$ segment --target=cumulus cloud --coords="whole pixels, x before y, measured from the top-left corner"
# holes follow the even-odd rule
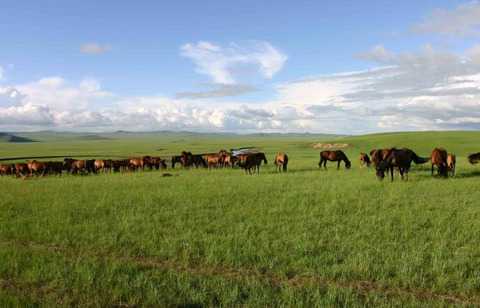
[[[238,82],[238,77],[245,71],[252,69],[258,73],[264,78],[272,78],[275,74],[281,70],[287,59],[287,56],[267,42],[252,42],[243,47],[233,43],[226,46],[217,45],[210,42],[201,41],[197,43],[187,43],[181,47],[181,54],[194,62],[197,72],[209,76],[214,83],[223,84],[234,84]]]
[[[123,96],[105,91],[97,80],[88,77],[75,84],[61,77],[49,77],[27,83],[0,87],[0,130],[11,129],[26,129],[115,130],[191,130],[195,131],[278,132],[364,133],[382,131],[449,129],[480,129],[480,47],[474,46],[460,54],[439,50],[427,45],[415,52],[393,52],[380,44],[358,56],[374,64],[372,69],[311,77],[275,86],[276,95],[270,100],[247,103],[232,99],[216,99],[242,90],[242,83],[215,85],[209,94],[186,92],[175,97],[153,96]],[[204,48],[219,51],[221,47],[207,44]],[[246,86],[245,91],[251,90]]]
[[[420,23],[414,26],[413,30],[418,33],[431,33],[449,36],[477,36],[480,32],[480,4],[477,0],[469,3],[460,5],[452,10],[444,9],[436,9]]]
[[[104,45],[97,43],[85,43],[80,47],[80,51],[83,53],[88,54],[102,54],[107,52],[110,51],[111,47],[108,45]]]

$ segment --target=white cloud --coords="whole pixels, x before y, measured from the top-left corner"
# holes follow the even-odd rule
[[[292,132],[362,133],[391,130],[461,129],[480,129],[480,74],[479,47],[475,46],[460,55],[426,46],[417,52],[395,53],[380,45],[360,56],[374,63],[374,69],[313,77],[275,86],[276,95],[272,100],[249,103],[223,99],[209,99],[216,96],[215,91],[238,91],[239,84],[217,86],[209,95],[203,96],[195,92],[173,98],[158,96],[145,96],[125,97],[103,90],[99,81],[88,77],[75,84],[60,77],[50,77],[27,83],[0,87],[0,130],[39,129],[96,130],[181,130],[202,131],[271,132],[275,131]],[[216,51],[223,50],[219,47],[205,42],[201,49]]]
[[[243,46],[232,43],[224,47],[209,42],[201,41],[197,43],[190,43],[186,44],[181,47],[181,54],[186,57],[192,60],[196,66],[196,71],[201,74],[204,74],[210,77],[214,83],[231,85],[237,83],[242,74],[252,68],[264,78],[272,78],[275,74],[281,70],[287,59],[287,56],[267,42],[253,42]]]
[[[455,8],[450,10],[446,9],[436,9],[420,23],[414,26],[413,30],[418,33],[432,33],[454,37],[457,36],[468,36],[480,34],[480,4],[477,0],[466,4],[462,4]]]
[[[108,45],[104,45],[96,43],[85,43],[80,47],[80,51],[83,53],[88,54],[102,54],[107,52],[110,51],[111,47]]]

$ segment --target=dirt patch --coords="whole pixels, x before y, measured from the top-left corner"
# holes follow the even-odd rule
[[[351,144],[343,143],[317,143],[312,145],[312,147],[315,149],[342,149],[347,148],[351,146]]]

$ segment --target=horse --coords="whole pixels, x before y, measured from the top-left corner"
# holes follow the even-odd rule
[[[380,155],[383,159],[378,162],[376,166],[376,174],[378,179],[382,180],[385,176],[385,171],[390,171],[391,177],[391,181],[395,180],[394,179],[394,168],[398,169],[403,181],[405,175],[407,181],[408,179],[408,175],[412,161],[416,164],[422,164],[426,163],[429,159],[418,156],[413,150],[406,148],[399,149],[393,148],[391,149],[379,150]],[[376,154],[378,159],[379,154]]]
[[[176,164],[179,163],[183,165],[182,162],[182,156],[176,155],[177,156],[172,156],[171,161],[171,165],[172,169],[174,169]]]
[[[145,164],[144,163],[144,159],[142,158],[138,158],[138,157],[136,158],[130,158],[129,161],[128,166],[130,170],[135,171],[136,171],[141,168],[142,169],[144,169]]]
[[[361,154],[360,152],[360,164],[361,166],[365,166],[370,167],[371,163],[371,161],[368,155],[368,154],[362,152]]]
[[[94,167],[96,172],[101,171],[99,170],[103,170],[105,173],[105,169],[106,165],[105,160],[95,160],[94,163]]]
[[[129,159],[126,159],[122,160],[113,160],[112,162],[112,166],[113,172],[118,172],[123,171],[128,169],[129,163]]]
[[[247,155],[244,160],[239,163],[240,167],[244,169],[245,173],[252,174],[252,169],[254,169],[253,175],[254,174],[256,169],[258,175],[262,161],[266,164],[268,163],[266,157],[264,153],[258,152],[260,153],[255,153],[245,154]]]
[[[28,164],[24,163],[16,163],[15,166],[15,171],[16,177],[21,177],[25,178],[28,175],[29,171]]]
[[[456,166],[456,155],[452,153],[449,153],[447,156],[447,166],[448,172],[449,172],[451,176],[455,176]]]
[[[280,152],[276,154],[274,161],[274,163],[276,166],[277,171],[280,172],[283,170],[283,172],[285,172],[287,171],[288,161],[288,155],[282,152]]]
[[[183,151],[180,157],[180,160],[183,166],[184,167],[189,168],[187,167],[195,166],[196,168],[203,167],[208,167],[207,163],[202,154],[195,154],[195,155],[190,152]]]
[[[478,153],[470,154],[468,157],[469,163],[473,165],[478,163],[480,160],[480,152]]]
[[[0,176],[7,175],[12,175],[14,173],[15,169],[15,165],[11,164],[0,164]]]
[[[223,161],[222,157],[220,154],[214,153],[216,154],[204,154],[202,157],[206,162],[209,169],[218,167],[222,165],[222,161]]]
[[[320,158],[319,167],[323,166],[327,170],[326,165],[327,161],[337,161],[337,171],[340,167],[340,164],[343,160],[345,164],[345,168],[349,169],[351,167],[351,163],[348,159],[344,152],[340,150],[335,150],[337,151],[324,151],[320,152]]]
[[[375,167],[389,155],[391,148],[386,148],[388,149],[374,149],[370,151],[371,162],[373,163]]]
[[[151,167],[156,169],[157,170],[162,169],[166,169],[167,167],[165,160],[164,160],[159,157],[151,157],[150,161],[151,165]]]
[[[94,160],[78,160],[70,158],[65,158],[64,161],[64,169],[66,170],[72,174],[79,174],[77,173],[83,174],[88,173],[94,169]]]
[[[436,148],[432,151],[431,158],[431,173],[433,177],[433,175],[435,165],[437,168],[437,174],[443,177],[448,177],[448,166],[447,161],[448,155],[446,150],[442,148]]]
[[[30,176],[37,175],[44,176],[47,170],[47,166],[44,162],[40,162],[35,160],[31,161],[28,161],[27,164],[29,170]]]
[[[62,175],[63,169],[63,162],[59,161],[50,161],[45,163],[47,168],[46,173],[49,174],[58,175]]]

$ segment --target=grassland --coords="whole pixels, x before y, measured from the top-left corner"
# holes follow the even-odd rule
[[[243,146],[259,146],[266,152],[270,161],[259,176],[246,176],[239,170],[169,170],[176,176],[165,178],[158,172],[88,176],[67,176],[25,180],[0,177],[0,306],[46,305],[109,306],[113,305],[168,306],[393,306],[432,307],[456,305],[480,306],[480,169],[468,164],[465,158],[468,153],[480,151],[480,132],[427,132],[373,135],[352,137],[304,136],[237,136],[178,134],[113,135],[97,138],[27,135],[40,142],[18,144],[0,143],[0,157],[39,155],[89,155],[100,157],[152,154],[168,156],[184,149],[200,152]],[[430,177],[428,165],[414,167],[408,182],[377,182],[373,170],[358,167],[358,152],[385,146],[407,146],[426,157],[434,146],[443,146],[458,155],[458,176],[445,180]],[[345,151],[353,161],[353,169],[336,171],[332,163],[328,171],[318,170],[318,150],[312,149],[312,143],[330,142],[351,144]],[[271,164],[273,153],[286,150],[291,159],[288,174],[276,174]]]

